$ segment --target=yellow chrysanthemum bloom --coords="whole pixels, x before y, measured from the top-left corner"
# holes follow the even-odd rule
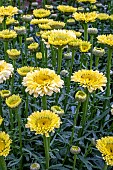
[[[39,45],[39,44],[35,42],[36,43],[31,43],[28,47],[28,49],[32,51],[37,50],[37,49]]]
[[[34,67],[24,66],[22,67],[17,69],[18,74],[22,76],[26,76],[28,72],[34,71],[35,68]]]
[[[59,106],[56,105],[51,107],[51,111],[52,111],[57,114],[59,115],[63,115],[64,114],[64,110]]]
[[[1,97],[4,98],[9,97],[11,94],[12,93],[8,90],[1,90],[0,93]]]
[[[79,2],[84,2],[82,3],[87,2],[92,3],[96,3],[96,0],[76,0]]]
[[[33,15],[38,18],[42,18],[47,17],[51,14],[50,10],[43,9],[41,8],[42,9],[37,9],[33,10]]]
[[[113,34],[108,34],[110,35],[99,35],[97,38],[99,43],[108,45],[109,46],[113,46]]]
[[[9,40],[17,37],[17,35],[15,31],[14,30],[10,30],[6,29],[7,30],[0,31],[0,39],[7,40]]]
[[[0,115],[0,126],[2,124],[3,120],[3,119]]]
[[[0,156],[5,156],[5,157],[9,154],[10,148],[10,144],[11,146],[12,141],[9,136],[9,135],[4,132],[0,131]]]
[[[89,12],[83,13],[79,12],[75,12],[73,15],[74,19],[77,21],[85,22],[86,23],[91,22],[95,22],[96,19],[98,15],[96,12]]]
[[[28,121],[26,125],[27,128],[30,128],[31,131],[35,131],[36,133],[34,134],[38,134],[45,135],[47,137],[49,137],[49,133],[54,132],[55,127],[56,128],[59,128],[61,123],[59,116],[53,112],[52,112],[49,110],[42,110],[40,113],[39,111],[32,113],[28,118],[27,117]]]
[[[2,24],[2,23],[4,19],[5,18],[0,16],[0,24]]]
[[[71,81],[77,82],[81,85],[79,86],[82,86],[88,89],[88,90],[91,94],[94,90],[99,89],[102,91],[103,91],[103,90],[102,86],[106,86],[107,80],[107,78],[102,74],[104,73],[99,73],[99,71],[88,70],[82,69],[83,70],[79,70],[78,72],[73,73],[73,76],[71,77]]]
[[[99,13],[97,16],[98,19],[101,20],[105,20],[109,19],[109,15],[105,13]]]
[[[46,40],[47,40],[51,33],[51,31],[40,31],[41,37]]]
[[[11,77],[14,70],[13,65],[5,62],[4,60],[0,60],[0,83],[2,83],[8,79],[10,78],[10,75]]]
[[[10,25],[14,23],[15,23],[16,20],[12,17],[7,17],[6,21],[6,25]]]
[[[46,24],[50,22],[51,21],[53,21],[53,19],[42,18],[40,19],[32,19],[30,23],[30,24],[34,25],[41,24]]]
[[[108,136],[106,137],[102,137],[101,139],[97,140],[96,146],[97,148],[102,154],[103,159],[106,161],[107,165],[113,166],[113,137],[112,136]]]
[[[49,23],[45,24],[38,24],[38,27],[43,30],[48,30],[52,29],[50,25],[47,24]]]
[[[5,7],[4,6],[0,7],[0,16],[13,16],[13,15],[18,13],[18,8],[17,7],[9,6]]]
[[[77,11],[77,8],[72,7],[74,6],[63,5],[59,5],[58,7],[57,5],[57,9],[62,12],[65,13],[73,13]]]
[[[47,24],[53,29],[62,29],[65,25],[65,23],[64,22],[56,21],[51,21]]]
[[[86,41],[83,41],[81,42],[79,47],[81,52],[88,52],[90,50],[91,46],[90,42]]]
[[[7,52],[9,56],[9,58],[11,58],[13,60],[17,59],[19,57],[20,53],[20,51],[16,49],[10,49],[12,50],[7,50]]]
[[[7,106],[11,108],[15,108],[19,106],[22,100],[19,95],[17,95],[13,94],[13,95],[7,98],[6,97],[6,102]]]
[[[72,48],[79,48],[80,45],[83,41],[81,39],[75,38],[77,39],[73,39],[73,41],[69,42],[68,45]]]
[[[41,52],[37,52],[36,55],[37,60],[38,59],[42,59],[42,53]]]
[[[32,95],[33,93],[34,97],[35,97],[47,95],[51,96],[53,93],[54,92],[60,92],[60,88],[62,88],[64,83],[61,79],[59,75],[55,74],[54,70],[51,70],[47,68],[41,69],[39,71],[35,70],[34,72],[30,72],[26,75],[27,76],[23,78],[23,82],[22,84],[26,87],[27,87],[25,91],[30,93],[28,94]]]
[[[62,46],[64,46],[68,44],[70,42],[75,38],[76,38],[76,35],[72,32],[74,31],[62,30],[53,30],[48,38],[48,43],[54,45],[55,46],[59,46],[57,47]]]

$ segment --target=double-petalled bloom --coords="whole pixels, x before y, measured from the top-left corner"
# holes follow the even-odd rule
[[[3,6],[1,7],[0,8],[0,16],[7,16],[5,17],[9,16],[13,16],[13,15],[18,13],[18,8],[17,7],[9,6],[5,7]]]
[[[83,70],[79,70],[78,72],[73,73],[73,76],[71,78],[72,81],[77,82],[81,85],[79,86],[82,86],[86,88],[87,88],[90,93],[97,89],[101,89],[99,90],[103,91],[103,86],[106,86],[107,80],[107,78],[102,74],[104,73],[99,73],[99,71],[88,70],[82,69]]]
[[[17,37],[17,35],[15,31],[13,30],[9,30],[8,29],[0,31],[0,39],[2,39],[6,41],[7,40],[13,39]]]
[[[10,149],[10,145],[12,142],[12,141],[9,136],[9,135],[4,132],[0,131],[0,156],[5,156],[6,157],[9,153]]]
[[[23,78],[23,83],[22,83],[26,88],[26,90],[25,91],[29,93],[31,96],[33,93],[34,97],[35,97],[47,95],[51,96],[53,93],[54,92],[60,92],[60,88],[62,88],[64,83],[61,79],[59,75],[55,74],[54,70],[51,70],[47,68],[41,68],[38,72],[38,70],[33,71],[35,72],[30,72],[26,75],[27,76]]]
[[[30,128],[31,131],[35,131],[36,133],[34,134],[38,134],[45,135],[47,137],[49,137],[49,133],[51,132],[55,132],[54,131],[55,128],[59,128],[61,123],[59,116],[53,112],[52,112],[49,110],[41,110],[41,112],[38,111],[31,114],[27,119],[28,121],[26,125],[27,128]]]
[[[11,77],[14,70],[13,65],[5,62],[6,61],[2,60],[0,62],[0,83],[2,83],[8,79],[10,78],[10,75]]]
[[[109,45],[107,46],[113,47],[113,34],[108,34],[110,35],[99,35],[97,38],[99,43]]]
[[[97,140],[96,146],[97,148],[102,154],[103,159],[106,161],[107,165],[113,166],[113,136],[109,136],[105,137],[100,138],[102,139]]]
[[[95,22],[95,21],[97,17],[98,16],[96,12],[95,11],[93,12],[85,12],[87,13],[75,12],[73,15],[74,19],[77,21],[85,22],[86,23],[91,22]]]
[[[77,8],[72,7],[74,6],[63,5],[59,5],[57,8],[58,10],[64,13],[72,13],[77,11]]]
[[[50,10],[43,9],[41,8],[42,9],[37,9],[33,10],[33,15],[38,18],[43,18],[49,16],[51,14]]]

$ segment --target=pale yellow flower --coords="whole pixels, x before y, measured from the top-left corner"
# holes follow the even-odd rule
[[[42,9],[37,9],[33,10],[33,15],[38,18],[42,18],[47,17],[51,14],[50,10],[43,9],[41,8]]]
[[[73,15],[74,19],[77,21],[85,22],[86,23],[91,22],[95,22],[95,21],[97,18],[98,14],[95,12],[89,12],[83,13],[79,12],[75,12]]]

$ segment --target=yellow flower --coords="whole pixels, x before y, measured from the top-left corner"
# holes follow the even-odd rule
[[[46,40],[47,40],[51,33],[51,31],[40,31],[41,37]]]
[[[28,47],[28,49],[32,51],[36,51],[39,45],[38,43],[34,42],[35,43],[31,43]]]
[[[48,43],[54,45],[55,46],[59,46],[57,47],[61,46],[65,46],[66,45],[74,39],[72,38],[76,38],[76,35],[72,32],[74,31],[62,30],[53,30],[48,38]]]
[[[37,60],[38,59],[42,59],[42,53],[41,52],[37,52],[36,55]]]
[[[65,23],[64,22],[56,21],[51,21],[47,24],[53,29],[62,29],[65,25]]]
[[[74,47],[78,48],[83,41],[81,39],[75,38],[77,39],[72,39],[74,40],[68,43],[68,45],[72,48],[76,48]]]
[[[79,70],[78,72],[73,73],[73,76],[71,78],[72,81],[77,82],[81,85],[80,86],[86,87],[90,93],[97,89],[100,89],[102,92],[103,90],[102,86],[106,86],[107,80],[107,78],[102,74],[104,73],[99,73],[99,71],[88,70],[82,69],[83,70]]]
[[[64,114],[64,110],[59,106],[56,105],[51,107],[51,111],[52,111],[57,114],[59,115],[63,115]]]
[[[11,58],[13,60],[17,59],[19,57],[20,53],[21,52],[16,49],[10,49],[12,50],[7,50],[7,54],[8,52],[9,58]]]
[[[97,148],[102,154],[103,159],[106,161],[107,165],[113,166],[113,137],[112,136],[109,136],[105,137],[100,138],[102,139],[97,140],[96,148],[97,146]]]
[[[109,20],[110,18],[113,22],[113,14],[109,16]]]
[[[38,24],[38,27],[41,29],[48,30],[52,29],[50,25],[46,24]]]
[[[13,95],[7,98],[6,97],[6,102],[7,106],[11,108],[15,108],[19,106],[22,100],[19,95],[17,95],[13,94]]]
[[[28,120],[27,124],[26,125],[27,128],[30,128],[31,131],[35,131],[36,133],[34,134],[38,134],[45,135],[47,137],[49,137],[49,133],[51,132],[55,132],[54,131],[55,128],[59,128],[61,123],[60,119],[57,114],[54,114],[56,113],[49,111],[51,110],[41,110],[41,112],[38,111],[33,113],[27,118]]]
[[[41,8],[42,9],[37,9],[33,10],[33,15],[38,18],[43,18],[49,16],[51,14],[50,10],[43,9]]]
[[[79,2],[87,2],[92,3],[96,3],[96,0],[76,0]]]
[[[105,13],[99,13],[97,16],[98,19],[101,20],[105,20],[109,19],[109,15]]]
[[[6,157],[9,153],[10,149],[10,145],[12,142],[12,141],[9,136],[9,135],[4,132],[0,131],[0,156],[5,156]]]
[[[10,30],[6,29],[7,30],[0,31],[0,38],[4,40],[9,40],[17,37],[17,35],[15,31],[14,30]]]
[[[53,93],[54,92],[60,92],[60,88],[62,88],[64,83],[61,79],[59,75],[55,74],[54,70],[51,70],[47,68],[41,69],[39,71],[35,70],[34,72],[30,72],[26,75],[27,76],[23,78],[23,82],[22,84],[27,87],[25,91],[30,93],[28,94],[32,95],[33,93],[34,97],[35,97],[47,95],[51,96]]]
[[[17,7],[9,6],[5,7],[4,6],[0,7],[0,16],[13,16],[13,15],[18,13],[18,8]]]
[[[79,48],[80,46],[80,51],[83,52],[88,52],[90,50],[91,46],[90,42],[84,41],[81,42]]]
[[[99,43],[104,44],[105,44],[112,47],[113,45],[113,34],[108,34],[110,35],[99,35],[97,38]]]
[[[34,42],[34,41],[33,37],[28,37],[27,39],[26,37],[27,44],[30,44]]]
[[[2,124],[3,120],[3,119],[0,115],[0,126]]]
[[[16,20],[12,17],[7,17],[6,21],[6,25],[10,25],[14,23],[15,23]]]
[[[28,72],[34,71],[35,68],[34,67],[24,66],[22,67],[17,69],[18,74],[22,76],[26,76]]]
[[[32,19],[30,23],[30,24],[34,25],[41,24],[46,24],[50,22],[51,21],[53,21],[53,19],[42,18],[40,19]]]
[[[77,21],[85,22],[86,23],[91,22],[95,22],[96,19],[98,15],[96,12],[89,12],[83,13],[79,12],[75,12],[73,15],[74,19]]]
[[[72,7],[74,6],[63,5],[59,5],[58,7],[57,5],[57,9],[62,12],[65,13],[72,13],[77,11],[77,8]]]
[[[12,65],[12,64],[7,63],[3,60],[0,60],[0,84],[4,82],[5,81],[10,78],[10,75],[11,77],[14,69]]]
[[[1,90],[0,93],[1,97],[4,98],[9,97],[11,94],[12,93],[8,90]]]

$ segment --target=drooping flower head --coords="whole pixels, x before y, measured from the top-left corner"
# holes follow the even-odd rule
[[[73,15],[74,19],[77,21],[85,22],[86,23],[91,22],[95,22],[95,21],[97,17],[98,16],[96,12],[89,12],[83,13],[79,12],[75,12]]]
[[[34,134],[38,134],[45,135],[47,137],[49,137],[49,133],[54,132],[55,127],[56,128],[59,128],[61,123],[59,116],[53,112],[52,112],[49,110],[41,110],[41,112],[38,111],[33,113],[27,118],[28,120],[27,124],[26,125],[27,128],[30,128],[31,131],[35,131],[36,133]]]
[[[13,95],[7,98],[6,97],[6,102],[7,106],[11,108],[15,108],[19,106],[22,100],[19,95],[17,95],[13,94]]]
[[[10,78],[10,75],[11,77],[14,70],[13,66],[12,65],[12,64],[7,63],[3,60],[1,60],[0,63],[0,83],[2,83],[8,79]]]
[[[41,68],[38,72],[38,70],[33,71],[35,72],[30,72],[26,75],[27,76],[23,78],[23,83],[22,83],[26,88],[25,92],[29,92],[30,95],[34,94],[34,97],[38,97],[40,94],[40,96],[47,95],[51,96],[53,93],[54,92],[60,92],[60,88],[64,87],[63,86],[63,82],[64,84],[63,80],[61,80],[60,76],[56,74],[55,73],[54,71],[47,68]]]
[[[71,78],[72,81],[77,82],[81,85],[79,86],[82,86],[86,88],[87,88],[90,93],[97,89],[101,89],[99,90],[103,91],[103,86],[106,86],[107,80],[107,78],[102,74],[104,73],[99,73],[99,71],[88,70],[82,69],[83,70],[79,70],[78,72],[73,73],[73,76]]]
[[[0,131],[0,156],[5,156],[6,157],[9,153],[10,149],[10,145],[12,142],[12,141],[9,136],[9,135],[4,132]]]
[[[97,38],[99,43],[109,45],[107,46],[113,47],[113,34],[108,34],[110,35],[99,35]]]
[[[105,137],[100,138],[102,139],[97,140],[96,148],[97,146],[97,148],[102,154],[103,159],[106,161],[107,165],[113,166],[113,137],[112,136],[109,136]]]
[[[50,10],[43,9],[41,8],[42,9],[37,9],[33,10],[33,15],[38,18],[42,18],[47,17],[51,14]]]

